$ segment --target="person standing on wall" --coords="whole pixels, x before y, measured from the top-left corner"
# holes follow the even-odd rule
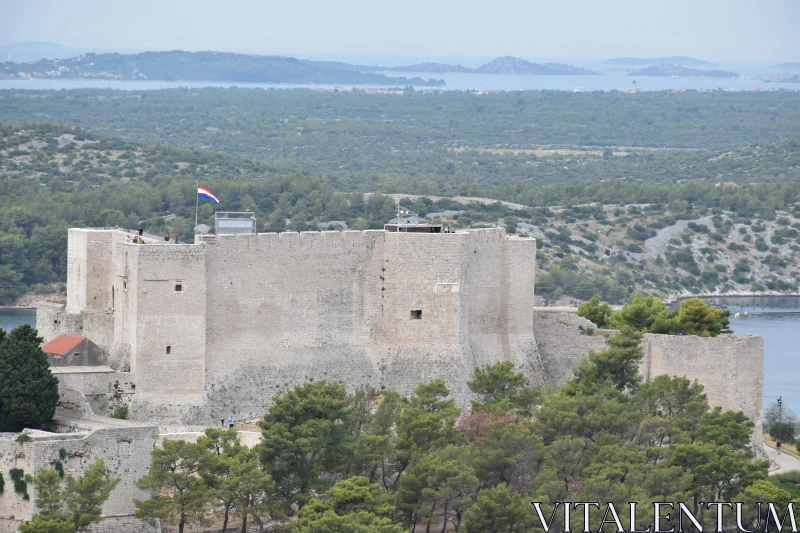
[[[229,429],[231,429],[232,430],[234,428],[235,420],[233,416],[232,415],[229,419]]]

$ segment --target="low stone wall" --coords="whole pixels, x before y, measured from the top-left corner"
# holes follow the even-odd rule
[[[71,373],[61,373],[57,374],[60,390],[68,389],[81,391],[96,415],[111,415],[115,407],[129,404],[135,391],[135,378],[130,372],[73,372]]]
[[[81,476],[86,468],[97,460],[102,458],[110,473],[121,479],[103,508],[103,514],[113,518],[109,522],[100,525],[98,531],[154,531],[142,522],[133,518],[135,510],[133,499],[144,499],[147,495],[136,486],[136,481],[147,473],[150,463],[150,454],[158,438],[158,428],[151,426],[59,409],[50,429],[57,432],[50,434],[34,434],[32,442],[20,443],[11,437],[0,438],[0,469],[6,474],[12,468],[22,468],[25,473],[34,475],[43,468],[52,468],[52,461],[59,458],[60,450],[64,450],[68,456],[62,462],[66,472],[75,476]],[[0,498],[0,531],[15,531],[20,521],[30,520],[35,512],[36,491],[32,484],[28,484],[29,500],[16,493],[7,481],[6,490]],[[134,529],[122,528],[122,524],[136,524]]]
[[[720,406],[726,410],[741,410],[755,423],[754,439],[759,439],[762,432],[764,349],[764,337],[748,335],[723,335],[713,338],[671,335],[645,334],[643,338],[644,357],[640,369],[642,376],[649,380],[664,374],[686,377],[703,385],[711,407]],[[534,333],[550,385],[561,386],[573,377],[573,368],[592,350],[599,351],[605,349],[607,334],[614,334],[612,330],[599,330],[588,320],[570,313],[537,313],[534,322]],[[585,334],[590,328],[594,330],[592,335]]]
[[[605,348],[606,338],[604,330],[600,330],[590,321],[571,313],[544,313],[536,312],[534,320],[534,334],[546,376],[546,383],[557,387],[562,385],[574,377],[573,370],[584,357],[592,350],[598,351]],[[585,333],[594,330],[591,335]]]
[[[711,338],[646,334],[644,338],[645,356],[642,366],[642,374],[648,379],[664,374],[686,377],[703,384],[710,406],[720,406],[726,410],[742,410],[755,424],[754,435],[759,438],[762,433],[764,351],[764,337],[744,334],[737,338],[732,334]]]

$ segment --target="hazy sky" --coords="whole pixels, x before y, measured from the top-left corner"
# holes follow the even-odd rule
[[[74,47],[164,50],[168,49],[217,50],[290,55],[398,55],[436,58],[511,55],[529,58],[603,58],[622,56],[688,55],[712,60],[769,61],[800,60],[800,0],[326,0],[0,0],[0,45],[24,41],[48,41]]]

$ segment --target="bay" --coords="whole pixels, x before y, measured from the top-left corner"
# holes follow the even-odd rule
[[[731,313],[731,329],[737,334],[752,334],[764,336],[765,345],[764,374],[764,408],[781,397],[785,406],[800,414],[800,296],[716,296],[703,298],[710,304],[729,309]],[[736,313],[740,314],[740,318],[735,318]]]
[[[630,89],[635,78],[639,90],[701,90],[722,89],[738,91],[800,90],[800,83],[769,83],[750,78],[732,79],[662,77],[631,77],[624,72],[610,71],[602,75],[574,75],[553,76],[482,74],[448,74],[405,72],[383,72],[388,75],[395,76],[443,79],[446,83],[444,87],[416,86],[417,90],[467,90],[490,91],[544,90],[581,91],[605,91]],[[60,90],[65,89],[112,89],[138,91],[183,88],[203,88],[207,87],[226,88],[235,87],[261,89],[303,89],[324,90],[381,87],[380,85],[259,83],[200,81],[140,81],[85,79],[2,79],[0,83],[0,89]]]
[[[20,325],[29,324],[35,327],[36,317],[36,310],[27,308],[6,308],[0,307],[0,328],[8,332]]]

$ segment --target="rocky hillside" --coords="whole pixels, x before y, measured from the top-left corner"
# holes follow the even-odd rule
[[[503,225],[511,233],[536,237],[539,241],[537,293],[542,303],[570,304],[598,293],[613,303],[621,303],[636,289],[669,297],[691,294],[800,293],[800,201],[797,139],[704,156],[703,180],[688,180],[684,183],[623,180],[578,184],[564,183],[543,188],[542,195],[555,200],[534,207],[486,198],[364,194],[338,189],[335,181],[309,174],[277,170],[245,158],[209,151],[146,145],[96,137],[76,128],[49,126],[0,128],[0,217],[0,296],[19,295],[27,288],[63,281],[66,227],[103,225],[142,226],[155,233],[165,232],[191,240],[195,203],[193,185],[199,180],[225,199],[224,210],[255,210],[260,231],[379,228],[392,217],[397,201],[430,220],[458,229]],[[599,157],[553,150],[538,153],[537,164],[565,164],[564,158]],[[210,205],[201,208],[201,220],[214,219]],[[767,181],[759,186],[743,182],[741,176]],[[564,205],[564,199],[587,198],[581,205]],[[674,168],[664,168],[665,176],[686,163],[679,159]]]

